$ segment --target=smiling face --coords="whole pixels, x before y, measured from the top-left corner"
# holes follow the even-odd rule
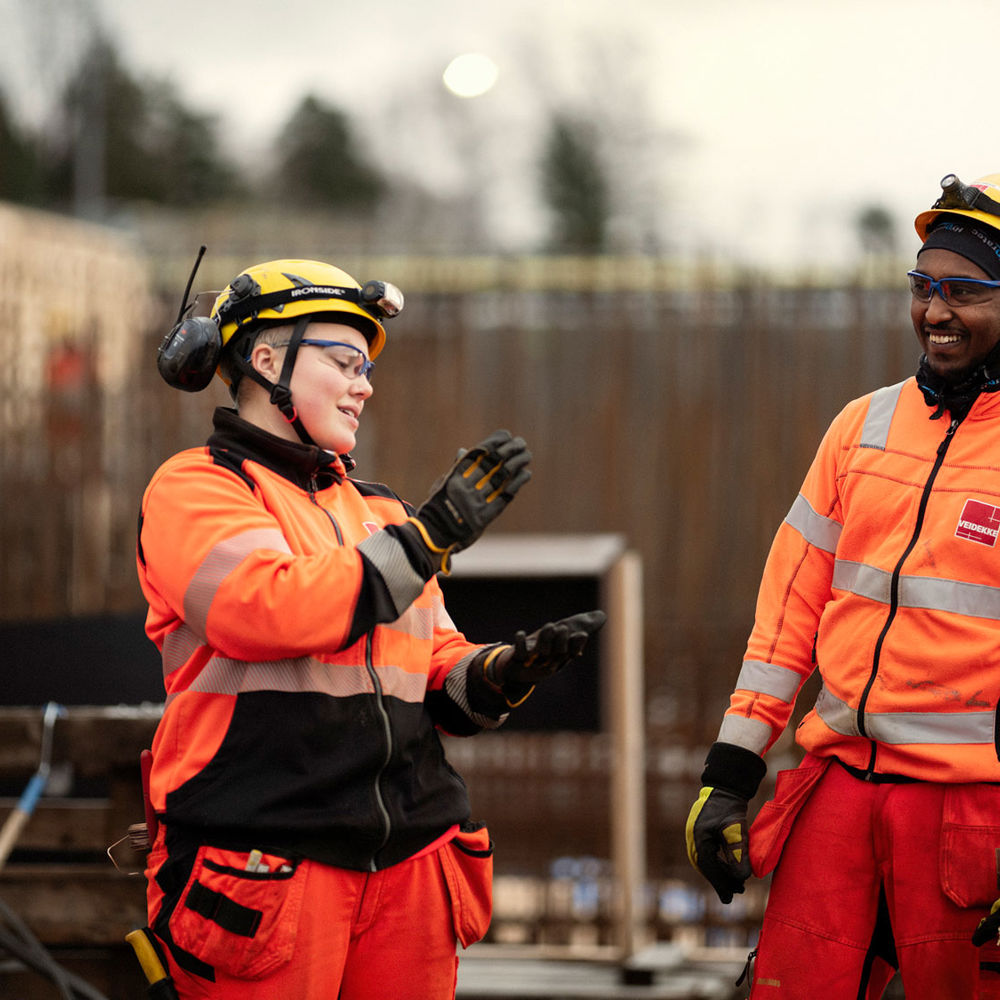
[[[302,422],[318,446],[338,454],[346,454],[355,447],[362,409],[374,390],[365,376],[350,378],[351,351],[302,343],[298,349],[290,384],[292,399]],[[366,357],[369,349],[365,336],[356,328],[342,324],[317,321],[308,326],[305,337],[309,339],[334,341],[354,347]]]
[[[358,356],[351,347],[367,358],[369,347],[365,336],[353,326],[317,320],[307,326],[304,340],[335,341],[349,346],[345,348],[323,347],[307,343],[299,344],[289,386],[293,405],[308,434],[319,447],[337,454],[345,454],[354,449],[362,411],[373,390],[366,376],[349,377],[356,367]],[[270,401],[268,393],[248,378],[245,388],[241,383],[240,416],[276,435],[292,441],[299,441],[297,432]],[[278,384],[293,327],[272,328],[252,349],[250,361],[269,384]]]
[[[984,359],[1000,339],[1000,289],[986,301],[974,305],[950,306],[935,292],[927,303],[914,297],[911,301],[911,318],[916,334],[930,367],[935,373],[951,382],[959,381]],[[947,277],[960,277],[988,279],[989,275],[966,258],[949,250],[935,248],[922,251],[917,257],[917,270],[937,280]]]

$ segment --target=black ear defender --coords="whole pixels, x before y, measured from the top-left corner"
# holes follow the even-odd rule
[[[188,302],[195,276],[207,247],[201,246],[186,286],[175,325],[163,339],[157,353],[157,367],[161,376],[170,386],[189,392],[201,391],[209,385],[217,369],[223,345],[218,325],[209,315],[216,293],[201,294],[192,302]]]

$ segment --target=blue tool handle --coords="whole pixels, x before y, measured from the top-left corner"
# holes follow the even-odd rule
[[[48,779],[48,773],[39,771],[30,780],[19,800],[17,808],[26,814],[30,816],[43,792]]]

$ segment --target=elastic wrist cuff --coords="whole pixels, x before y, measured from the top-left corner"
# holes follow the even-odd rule
[[[754,797],[766,773],[767,767],[765,762],[758,754],[734,744],[716,742],[709,751],[701,778],[702,785],[721,788],[743,797],[748,801]]]
[[[454,545],[442,548],[436,545],[431,538],[425,526],[418,518],[412,516],[407,519],[409,523],[413,524],[417,530],[424,544],[430,552],[440,556],[440,569],[445,575],[449,575],[451,570],[450,559],[450,555]]]

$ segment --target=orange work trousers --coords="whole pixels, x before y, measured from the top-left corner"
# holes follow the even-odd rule
[[[773,876],[753,973],[752,1000],[873,1000],[881,996],[898,966],[907,1000],[967,1000],[1000,998],[1000,948],[991,942],[978,949],[971,944],[972,932],[998,896],[998,859],[1000,855],[1000,784],[867,783],[833,763],[818,781],[796,817]]]
[[[155,878],[167,858],[162,833],[150,855],[147,873],[150,924],[162,942],[179,997],[227,1000],[453,1000],[455,993],[458,961],[456,944],[468,945],[485,933],[490,917],[492,862],[488,834],[484,828],[469,834],[462,833],[441,848],[377,872],[359,872],[274,854],[199,847],[193,863],[188,859],[176,888],[171,887],[171,877]]]

